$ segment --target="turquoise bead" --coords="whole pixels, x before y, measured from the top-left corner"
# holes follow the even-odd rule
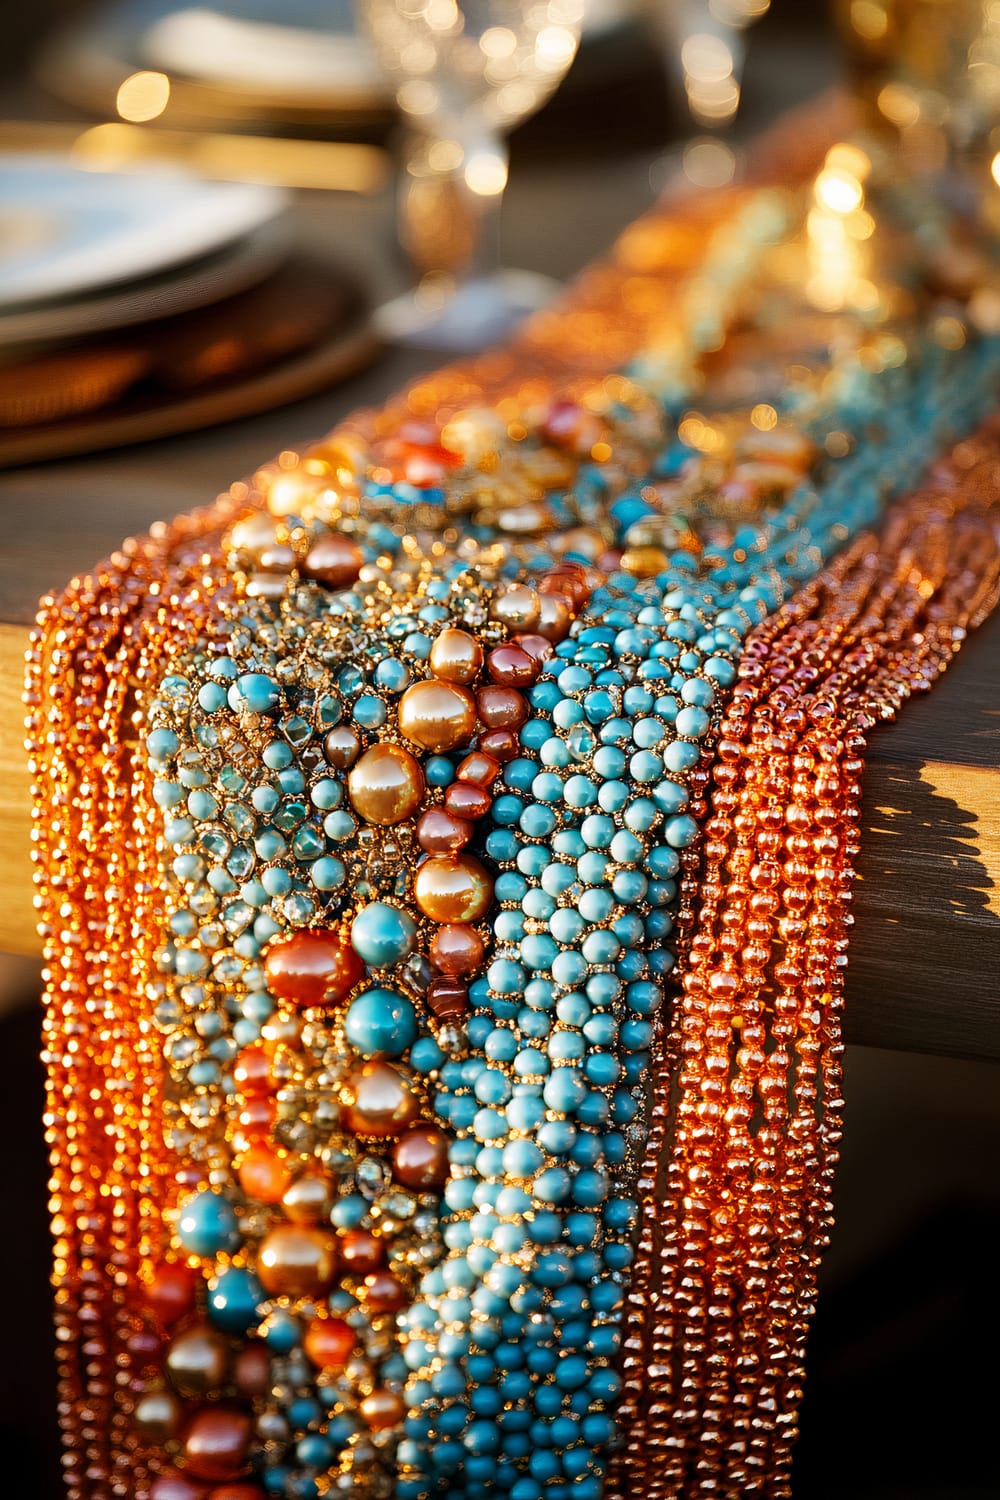
[[[213,1190],[204,1190],[192,1196],[182,1206],[177,1226],[177,1236],[184,1249],[199,1256],[210,1256],[222,1251],[230,1251],[236,1248],[240,1240],[238,1220],[233,1206],[223,1194]]]
[[[278,685],[267,675],[259,673],[247,673],[237,678],[235,686],[239,696],[246,708],[255,713],[270,713],[280,704],[281,693]]]
[[[351,928],[351,941],[355,950],[365,963],[373,968],[386,968],[398,964],[414,950],[417,931],[415,922],[405,911],[382,902],[374,902],[363,908],[354,919]]]
[[[364,1058],[379,1054],[397,1058],[410,1047],[417,1035],[416,1013],[411,1002],[403,996],[389,989],[375,988],[360,995],[349,1005],[344,1022],[345,1036]]]
[[[244,1334],[260,1321],[259,1307],[266,1297],[263,1288],[255,1275],[246,1269],[229,1266],[209,1281],[207,1291],[208,1314],[211,1322],[229,1334]]]

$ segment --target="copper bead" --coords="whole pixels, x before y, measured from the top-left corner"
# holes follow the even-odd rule
[[[265,972],[269,988],[276,997],[301,1006],[319,1006],[338,1003],[365,977],[365,966],[351,945],[348,934],[332,929],[302,929],[271,946],[265,958]]]
[[[223,1405],[215,1405],[197,1412],[191,1420],[184,1441],[184,1453],[188,1470],[199,1479],[218,1482],[236,1479],[245,1472],[248,1448],[252,1434],[252,1421],[249,1413],[239,1408]]]
[[[357,1135],[379,1138],[391,1138],[396,1136],[417,1117],[419,1105],[399,1071],[386,1062],[372,1060],[351,1074],[347,1082],[347,1101],[344,1112],[344,1119],[348,1129]]]
[[[175,1434],[181,1411],[181,1404],[172,1392],[163,1390],[149,1392],[136,1403],[132,1419],[137,1429],[147,1438],[159,1446]]]
[[[196,1282],[195,1273],[181,1263],[163,1263],[155,1268],[151,1279],[144,1289],[144,1298],[161,1324],[169,1327],[194,1306]]]
[[[318,538],[314,541],[301,566],[301,571],[305,577],[313,579],[329,589],[336,590],[347,588],[357,580],[364,562],[364,557],[361,548],[349,538],[340,534],[333,533]]]
[[[441,923],[471,923],[482,917],[489,908],[493,895],[493,881],[479,861],[468,855],[461,854],[453,857],[431,855],[418,867],[414,885],[414,895],[417,906],[430,920]]]
[[[269,1232],[260,1245],[256,1267],[259,1278],[266,1291],[275,1296],[317,1296],[329,1289],[336,1271],[336,1241],[332,1235],[318,1229],[295,1224],[277,1226]]]
[[[384,1245],[382,1240],[366,1229],[356,1228],[344,1232],[339,1238],[339,1257],[344,1270],[356,1276],[364,1276],[376,1270],[381,1266],[384,1256]]]
[[[487,660],[487,670],[493,682],[503,686],[520,687],[532,684],[538,676],[539,666],[534,657],[516,644],[506,644],[495,648],[491,651]],[[544,607],[544,601],[540,601],[540,607]]]
[[[394,1392],[383,1388],[375,1390],[360,1403],[360,1412],[370,1430],[379,1431],[394,1427],[402,1422],[405,1414],[405,1405],[402,1397]]]
[[[423,748],[436,753],[453,749],[469,740],[476,728],[476,703],[471,693],[464,687],[442,679],[431,678],[414,683],[404,693],[399,703],[398,718],[400,734]]]
[[[467,755],[458,766],[455,774],[457,780],[486,788],[492,785],[501,770],[499,761],[489,754],[476,750]]]
[[[408,750],[390,743],[380,743],[369,748],[352,769],[348,778],[348,792],[352,805],[366,822],[383,826],[398,824],[408,818],[417,810],[424,796],[425,786],[423,774],[417,761]]]
[[[533,632],[537,625],[540,603],[539,596],[533,588],[523,584],[515,584],[495,596],[491,603],[489,610],[490,617],[508,626],[511,630],[521,632]]]
[[[475,680],[483,665],[483,650],[476,638],[468,632],[457,628],[447,628],[440,633],[433,643],[429,659],[430,667],[436,677],[466,686]]]
[[[392,1152],[393,1175],[403,1185],[417,1191],[439,1191],[448,1179],[448,1136],[436,1125],[421,1123],[408,1130],[399,1138]]]
[[[484,941],[474,927],[464,924],[443,924],[434,932],[429,949],[429,956],[432,963],[439,972],[449,977],[463,977],[473,973],[482,965],[485,949]]]
[[[429,854],[456,854],[469,843],[473,835],[472,825],[466,820],[453,816],[441,808],[430,808],[422,814],[416,826],[417,843]]]
[[[344,1367],[353,1354],[356,1344],[356,1336],[349,1324],[344,1319],[319,1314],[310,1321],[304,1335],[303,1346],[307,1356],[319,1369],[339,1369]]]
[[[296,1224],[307,1225],[315,1224],[326,1218],[332,1205],[331,1186],[327,1179],[316,1174],[308,1173],[296,1179],[283,1195],[281,1202],[287,1217]]]
[[[250,1398],[258,1397],[266,1394],[272,1387],[271,1359],[263,1342],[256,1340],[241,1348],[235,1357],[233,1368],[233,1381],[238,1391],[243,1395]]]
[[[328,732],[324,740],[324,754],[328,763],[337,769],[345,770],[354,764],[360,750],[360,741],[355,731],[347,725],[339,725]]]
[[[227,1346],[221,1337],[206,1324],[196,1324],[179,1333],[167,1351],[166,1366],[169,1377],[176,1390],[183,1396],[201,1396],[215,1391],[225,1381],[228,1365]]]
[[[460,820],[474,821],[486,816],[492,805],[492,798],[488,792],[470,782],[456,781],[446,788],[444,802],[445,812]]]
[[[359,1293],[367,1309],[375,1313],[393,1313],[399,1311],[408,1302],[407,1288],[393,1275],[387,1271],[377,1271],[366,1276]]]
[[[522,694],[514,688],[495,685],[489,685],[479,690],[476,699],[479,718],[487,728],[517,728],[528,718],[528,705]]]

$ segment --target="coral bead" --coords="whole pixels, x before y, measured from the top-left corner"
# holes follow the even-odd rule
[[[225,1380],[228,1364],[227,1348],[222,1338],[206,1325],[196,1324],[177,1335],[171,1344],[166,1357],[166,1367],[172,1383],[182,1396],[198,1396],[214,1392]]]
[[[270,1231],[261,1243],[258,1254],[257,1273],[266,1291],[275,1296],[316,1296],[328,1290],[333,1280],[336,1268],[336,1242],[333,1236],[318,1229],[299,1225],[280,1225]]]
[[[448,1178],[448,1138],[444,1131],[432,1124],[418,1124],[401,1136],[392,1151],[393,1174],[403,1186],[419,1191],[436,1191],[443,1187]]]
[[[233,1078],[240,1094],[249,1095],[274,1092],[276,1086],[271,1074],[272,1058],[268,1049],[258,1044],[243,1048],[237,1055],[233,1070]]]
[[[400,734],[423,748],[435,752],[451,750],[467,741],[474,732],[476,725],[476,703],[471,693],[460,685],[441,679],[432,678],[415,683],[405,691],[399,703],[398,718]]]
[[[264,1142],[256,1142],[242,1155],[237,1169],[240,1184],[247,1196],[259,1203],[272,1204],[280,1201],[290,1185],[292,1176],[291,1171],[279,1152]]]
[[[493,648],[487,660],[487,669],[490,677],[495,684],[511,687],[520,687],[532,684],[538,675],[539,667],[534,657],[516,645],[509,644]],[[545,601],[541,600],[541,608],[544,609]]]
[[[356,1341],[354,1332],[348,1323],[340,1318],[318,1315],[310,1321],[305,1333],[303,1345],[308,1358],[319,1368],[340,1369],[346,1364],[354,1352]]]
[[[519,753],[519,740],[515,731],[508,728],[498,728],[489,730],[480,735],[478,742],[481,750],[500,762],[505,763],[515,758]]]
[[[330,589],[337,590],[347,588],[357,580],[364,562],[364,557],[361,548],[350,539],[342,535],[333,533],[319,538],[312,545],[301,566],[301,571],[305,577],[310,578]]]
[[[364,964],[352,946],[347,935],[337,930],[304,929],[271,946],[265,959],[265,972],[269,988],[276,997],[304,1007],[334,1004],[343,999],[365,976]]]
[[[471,856],[444,857],[435,855],[426,859],[418,868],[414,886],[415,901],[421,910],[430,920],[441,923],[469,923],[478,920],[489,908],[493,894],[493,881],[481,864]]]
[[[172,1263],[163,1263],[154,1270],[152,1278],[144,1290],[145,1300],[161,1324],[169,1327],[194,1306],[196,1282],[195,1274],[187,1266]]]
[[[432,645],[429,659],[431,668],[436,677],[462,685],[467,685],[475,680],[483,665],[483,649],[474,636],[461,629],[449,628],[442,631]]]
[[[238,1478],[245,1470],[248,1447],[252,1433],[252,1422],[249,1414],[238,1408],[219,1405],[197,1412],[190,1422],[184,1441],[184,1452],[188,1470],[198,1478],[210,1481],[226,1481]]]
[[[422,849],[431,854],[456,854],[469,843],[473,834],[472,825],[467,820],[455,817],[439,808],[431,808],[422,814],[416,826],[417,841]]]
[[[348,778],[348,793],[353,807],[366,822],[383,826],[390,826],[406,820],[417,810],[424,796],[425,786],[423,774],[414,756],[404,748],[390,743],[382,743],[370,747],[353,767]]]
[[[458,766],[455,774],[458,781],[465,782],[484,788],[491,786],[501,770],[500,762],[490,755],[478,750],[467,755]]]
[[[476,701],[479,718],[488,729],[514,729],[523,724],[528,715],[528,705],[521,693],[514,688],[491,685],[478,690]]]
[[[357,1135],[384,1138],[395,1137],[417,1117],[419,1105],[398,1070],[387,1063],[375,1060],[350,1075],[347,1081],[344,1117],[348,1129]]]
[[[444,975],[454,978],[466,976],[479,968],[484,957],[485,945],[479,934],[473,927],[463,924],[444,924],[436,930],[430,944],[429,955],[432,964]]]

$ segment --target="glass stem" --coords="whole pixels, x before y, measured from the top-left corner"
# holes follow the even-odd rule
[[[421,278],[454,284],[494,276],[500,265],[499,218],[506,176],[508,155],[505,143],[496,136],[479,131],[460,142],[411,133],[405,140],[399,191],[400,239]]]

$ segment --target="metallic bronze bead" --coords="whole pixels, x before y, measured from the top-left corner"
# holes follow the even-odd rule
[[[245,1472],[248,1446],[252,1435],[252,1419],[247,1411],[227,1405],[214,1405],[197,1412],[191,1420],[184,1439],[184,1452],[187,1468],[196,1478],[209,1481],[227,1481],[236,1479]]]
[[[404,693],[399,703],[398,718],[400,734],[423,748],[436,753],[453,749],[469,740],[476,728],[476,701],[465,687],[441,679],[431,678],[412,684]]]
[[[532,588],[523,584],[514,584],[495,596],[490,605],[489,612],[491,618],[501,622],[514,631],[523,632],[533,632],[537,624],[540,605],[539,594]]]
[[[466,686],[475,680],[483,666],[483,649],[474,636],[468,632],[457,628],[447,628],[441,632],[432,645],[429,659],[430,667],[436,677]]]
[[[495,647],[489,654],[487,661],[488,674],[493,682],[501,686],[516,687],[528,686],[534,682],[538,675],[539,665],[533,656],[513,643]],[[540,611],[545,612],[545,599],[540,602]]]
[[[387,1389],[376,1389],[360,1403],[360,1412],[370,1430],[379,1431],[394,1427],[401,1423],[405,1414],[405,1406],[402,1396]]]
[[[468,782],[474,785],[489,788],[501,771],[500,762],[490,755],[477,749],[464,758],[455,772],[457,781]]]
[[[437,928],[431,940],[429,954],[432,965],[447,977],[460,978],[473,973],[479,968],[483,960],[485,948],[484,941],[474,927],[466,924],[446,924]]]
[[[425,785],[423,773],[417,761],[408,750],[390,743],[380,743],[369,748],[352,769],[348,778],[348,792],[352,805],[367,823],[390,827],[404,821],[415,813],[424,797]]]
[[[260,1245],[257,1261],[257,1274],[266,1291],[275,1296],[317,1296],[329,1289],[336,1271],[336,1241],[333,1235],[312,1227],[293,1224],[277,1226],[269,1232]]]
[[[224,1383],[228,1366],[228,1351],[224,1339],[206,1324],[196,1324],[179,1333],[171,1343],[166,1356],[166,1369],[172,1384],[181,1395],[191,1397],[204,1395],[215,1391]]]
[[[474,821],[486,816],[492,805],[492,797],[484,789],[469,782],[456,781],[446,789],[444,802],[445,812],[459,820]]]
[[[437,1125],[420,1123],[405,1132],[393,1147],[392,1158],[394,1176],[403,1185],[417,1191],[439,1191],[448,1179],[448,1136]]]
[[[373,1060],[351,1074],[346,1081],[344,1119],[347,1128],[356,1135],[383,1138],[397,1137],[419,1114],[419,1104],[398,1069],[383,1061]]]
[[[362,550],[353,540],[340,534],[333,533],[320,537],[313,543],[301,567],[303,575],[316,581],[333,591],[347,588],[357,580],[364,562]]]
[[[472,824],[463,819],[455,817],[440,808],[430,808],[422,814],[416,826],[417,843],[429,854],[456,854],[470,842],[473,832]]]
[[[182,1408],[175,1394],[167,1389],[147,1393],[136,1403],[132,1420],[137,1428],[154,1443],[162,1444],[176,1432]]]
[[[238,1391],[243,1395],[250,1398],[258,1397],[267,1393],[272,1386],[271,1359],[263,1342],[258,1340],[248,1344],[239,1350],[235,1357],[233,1367],[233,1381]]]
[[[325,737],[323,746],[325,758],[330,765],[337,769],[344,770],[353,765],[360,751],[360,740],[354,730],[347,725],[339,725],[329,731]]]
[[[332,1204],[331,1183],[325,1178],[313,1173],[307,1173],[292,1183],[281,1198],[282,1206],[288,1218],[297,1224],[315,1224],[327,1218]]]
[[[528,717],[528,705],[522,694],[514,688],[491,685],[478,690],[476,701],[479,718],[487,728],[518,728]]]
[[[343,1232],[339,1237],[339,1257],[344,1270],[356,1276],[363,1276],[378,1269],[383,1263],[385,1250],[384,1243],[381,1239],[365,1229],[357,1228]]]
[[[493,881],[479,861],[468,855],[461,854],[453,857],[432,855],[418,867],[414,885],[414,898],[420,910],[433,921],[441,923],[467,923],[477,921],[488,909],[493,897]]]

